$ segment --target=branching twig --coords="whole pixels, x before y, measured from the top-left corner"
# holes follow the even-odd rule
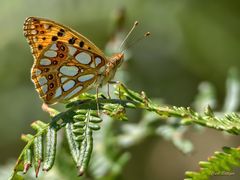
[[[34,152],[39,152],[32,155],[27,159],[32,158],[37,161],[36,174],[37,176],[41,162],[50,162],[42,168],[47,171],[52,167],[54,160],[55,152],[54,146],[49,145],[47,150],[48,154],[44,156],[41,156],[39,148],[43,148],[42,140],[36,140],[40,137],[42,137],[49,133],[50,127],[54,127],[53,132],[54,133],[65,126],[70,148],[74,159],[80,170],[80,174],[83,174],[86,169],[91,156],[92,142],[92,130],[97,130],[101,128],[97,125],[91,124],[88,123],[99,123],[99,118],[96,114],[97,107],[96,100],[96,96],[86,94],[82,94],[78,99],[71,102],[66,105],[68,109],[61,113],[47,106],[43,106],[45,111],[49,113],[52,118],[51,122],[47,124],[43,123],[40,121],[35,122],[32,126],[37,132],[34,136],[28,135],[23,136],[23,138],[27,143],[19,157],[13,173],[11,177],[13,180],[17,175],[18,170],[26,172],[31,165],[30,161],[24,162],[24,154],[31,151],[35,148]],[[121,119],[126,120],[125,108],[138,109],[143,109],[147,111],[156,113],[161,120],[166,120],[170,117],[174,117],[180,119],[179,124],[185,125],[194,124],[198,124],[205,127],[213,128],[217,130],[225,131],[234,134],[240,134],[240,117],[236,114],[229,114],[222,118],[216,117],[210,107],[206,108],[205,113],[201,115],[193,110],[189,107],[161,106],[154,103],[148,98],[144,92],[138,93],[131,90],[122,84],[118,84],[115,88],[115,92],[119,97],[119,99],[108,99],[102,98],[98,99],[99,106],[102,111],[116,119]],[[56,143],[56,135],[51,134],[46,136],[47,142]],[[91,109],[91,115],[89,114]],[[50,140],[47,138],[53,138]]]

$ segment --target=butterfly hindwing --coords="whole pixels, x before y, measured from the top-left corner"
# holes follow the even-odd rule
[[[24,33],[32,49],[32,52],[35,59],[32,69],[32,79],[40,96],[46,103],[51,104],[60,101],[70,99],[78,94],[87,90],[94,85],[97,81],[100,73],[104,71],[107,60],[103,53],[95,45],[82,35],[64,26],[49,20],[31,17],[24,22]]]

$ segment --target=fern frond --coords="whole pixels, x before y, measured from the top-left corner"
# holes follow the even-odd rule
[[[57,138],[57,131],[56,127],[52,126],[49,126],[47,130],[46,137],[46,147],[44,156],[43,160],[43,170],[46,171],[47,171],[51,169],[54,163],[55,159],[56,152]]]
[[[185,180],[198,180],[209,179],[210,176],[220,176],[218,175],[225,176],[229,176],[234,174],[233,169],[235,167],[240,167],[240,148],[234,148],[224,147],[223,150],[223,152],[215,152],[215,155],[209,158],[207,162],[203,161],[199,162],[200,167],[200,171],[198,172],[187,171],[185,174],[186,176]]]
[[[20,175],[16,173],[20,172],[18,171],[23,171],[25,174],[32,165],[32,159],[34,160],[34,164],[36,175],[37,178],[39,170],[43,158],[42,155],[42,147],[43,149],[42,138],[43,134],[45,134],[48,127],[48,124],[46,124],[40,121],[35,121],[35,122],[31,124],[31,126],[33,129],[37,131],[36,135],[31,135],[29,134],[25,135],[23,134],[21,138],[23,141],[27,142],[27,144],[19,156],[13,172],[10,178],[11,179],[15,179],[16,177],[20,177]]]
[[[99,123],[102,121],[97,114],[97,108],[96,95],[82,94],[79,98],[67,104],[67,110],[60,113],[53,109],[43,105],[43,109],[49,113],[52,118],[51,123],[46,124],[41,121],[34,122],[31,126],[37,133],[34,135],[23,135],[22,138],[27,144],[20,155],[14,171],[11,177],[12,179],[18,176],[17,172],[22,171],[26,173],[33,163],[37,176],[41,165],[43,161],[43,170],[48,171],[53,166],[56,153],[57,131],[62,128],[65,128],[70,151],[73,158],[79,170],[79,175],[82,175],[87,169],[91,155],[93,146],[93,131],[100,129]],[[240,134],[240,116],[235,113],[226,114],[224,117],[217,117],[210,107],[207,107],[203,114],[198,113],[189,107],[161,106],[150,100],[144,92],[138,93],[129,89],[121,83],[115,86],[115,92],[119,97],[119,99],[107,99],[103,96],[98,100],[100,111],[116,119],[125,120],[127,119],[125,109],[129,108],[134,109],[142,109],[156,114],[161,122],[165,122],[169,117],[173,117],[177,119],[180,125],[198,124],[202,126],[228,132],[236,135]]]
[[[229,113],[222,117],[217,117],[214,113],[210,106],[206,107],[204,114],[200,114],[189,107],[185,108],[186,107],[166,106],[160,106],[154,103],[146,96],[145,92],[138,93],[131,90],[126,87],[122,84],[118,84],[115,93],[120,96],[122,100],[127,100],[131,102],[125,102],[125,106],[131,108],[135,107],[136,108],[140,108],[157,113],[162,119],[167,119],[170,117],[175,117],[181,119],[181,123],[184,125],[193,124],[198,124],[205,127],[212,128],[217,129],[215,130],[225,131],[232,134],[239,135],[240,133],[240,116],[236,113]]]
[[[83,175],[86,170],[88,166],[92,151],[93,146],[93,142],[92,131],[100,130],[100,126],[98,125],[102,120],[94,111],[88,110],[87,111],[83,110],[78,110],[73,118],[74,118],[73,129],[72,133],[73,132],[75,136],[75,141],[81,143],[81,145],[78,159],[77,160],[77,166],[79,169],[79,175]]]

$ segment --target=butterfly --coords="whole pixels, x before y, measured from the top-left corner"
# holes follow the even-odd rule
[[[31,78],[40,97],[47,104],[54,104],[60,102],[64,102],[92,88],[104,85],[112,80],[118,68],[123,63],[124,53],[117,53],[110,57],[106,57],[102,51],[93,43],[85,37],[68,27],[47,19],[35,17],[28,17],[24,23],[24,34],[31,48],[34,59],[34,62],[31,71]]]

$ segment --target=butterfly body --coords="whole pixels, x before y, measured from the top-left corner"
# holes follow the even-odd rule
[[[67,27],[50,20],[33,17],[26,18],[24,25],[24,34],[28,41],[32,50],[32,53],[34,57],[34,63],[31,72],[31,78],[38,93],[45,103],[52,104],[68,100],[94,87],[105,85],[108,82],[113,78],[117,69],[123,61],[124,53],[119,53],[107,58],[102,51],[89,40],[87,38]]]

